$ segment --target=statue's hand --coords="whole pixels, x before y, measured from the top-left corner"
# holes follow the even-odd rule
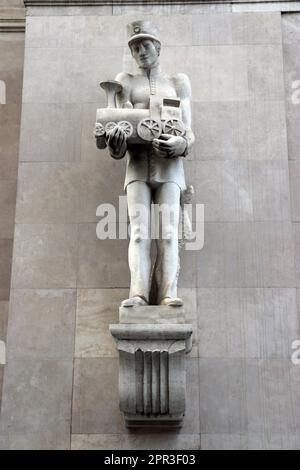
[[[167,158],[172,158],[180,156],[184,154],[187,145],[186,141],[183,137],[179,136],[174,136],[167,134],[162,134],[159,139],[153,139],[153,147],[157,154],[162,157]]]
[[[127,148],[126,139],[126,135],[123,129],[118,126],[115,126],[109,133],[106,140],[108,147],[110,153],[112,157],[116,159],[120,159],[123,158],[126,152]]]

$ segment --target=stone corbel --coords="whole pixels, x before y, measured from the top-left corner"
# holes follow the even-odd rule
[[[120,308],[120,320],[130,322],[138,317],[144,323],[122,323],[110,325],[110,331],[116,342],[119,353],[119,385],[120,409],[124,414],[126,427],[148,427],[159,426],[176,428],[181,426],[185,411],[186,378],[185,359],[186,355],[191,349],[192,325],[183,323],[176,318],[175,307],[150,306],[146,307]],[[168,321],[168,312],[173,323],[162,323],[162,321]],[[149,308],[149,316],[146,315]]]

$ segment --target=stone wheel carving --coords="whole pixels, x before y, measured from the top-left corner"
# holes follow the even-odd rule
[[[137,132],[140,138],[147,141],[151,141],[155,138],[158,138],[161,134],[162,129],[161,126],[160,122],[150,118],[146,118],[139,122],[139,123],[137,127]]]
[[[165,134],[169,134],[175,136],[183,136],[185,133],[185,128],[181,120],[175,119],[170,119],[166,121],[165,121],[163,125],[163,130]]]
[[[118,125],[114,122],[111,121],[106,124],[105,129],[106,133],[108,133]]]
[[[123,130],[125,133],[127,138],[128,138],[132,135],[133,131],[133,127],[130,122],[126,121],[120,121],[119,123],[118,121],[118,126],[123,129]]]
[[[102,123],[98,122],[95,124],[94,133],[95,137],[102,137],[105,133],[105,129]]]

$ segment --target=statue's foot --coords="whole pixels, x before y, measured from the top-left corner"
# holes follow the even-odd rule
[[[175,307],[179,307],[183,306],[183,300],[180,298],[174,297],[176,298],[166,297],[160,302],[160,305],[165,305]]]
[[[129,298],[122,301],[121,304],[122,307],[130,307],[143,306],[147,306],[148,304],[148,302],[142,297],[138,296],[134,296],[134,297]]]

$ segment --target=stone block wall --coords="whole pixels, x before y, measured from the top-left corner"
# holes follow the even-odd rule
[[[291,62],[283,61],[288,47],[293,61],[295,55],[288,43],[298,41],[292,33],[282,39],[288,17],[282,22],[281,12],[233,12],[229,3],[205,10],[198,5],[133,7],[28,8],[17,202],[7,349],[8,363],[5,370],[0,438],[3,448],[102,449],[126,449],[300,448],[300,368],[293,365],[290,358],[292,341],[300,338],[297,293],[299,278],[297,223],[297,133],[292,116],[293,108],[286,114],[287,75]],[[96,236],[96,208],[101,202],[117,204],[123,185],[125,162],[112,160],[106,152],[95,149],[92,131],[97,107],[105,105],[105,98],[99,88],[99,82],[113,77],[121,70],[134,71],[134,65],[126,44],[125,25],[139,17],[149,13],[161,30],[163,68],[169,73],[183,71],[190,75],[193,92],[193,126],[197,140],[192,154],[185,163],[187,181],[196,188],[195,201],[205,205],[205,246],[200,252],[183,252],[180,291],[195,330],[194,348],[187,366],[187,412],[184,426],[179,433],[127,433],[118,408],[118,361],[115,347],[108,331],[108,324],[116,322],[119,302],[128,294],[127,240],[99,241]]]
[[[4,369],[6,336],[9,304],[11,273],[16,197],[17,185],[18,158],[20,129],[24,51],[25,36],[24,31],[25,22],[23,9],[15,2],[8,3],[1,0],[0,5],[0,131],[0,343],[0,410],[1,408],[2,386]]]

